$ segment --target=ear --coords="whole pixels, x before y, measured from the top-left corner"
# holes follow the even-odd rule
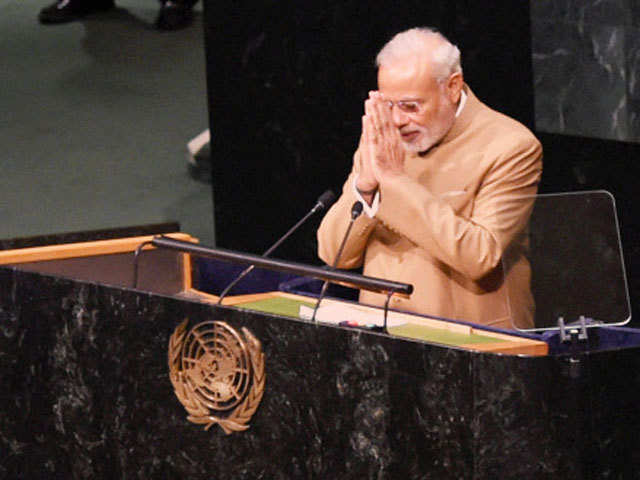
[[[446,87],[447,89],[447,94],[451,102],[456,104],[459,102],[464,82],[463,76],[461,72],[452,74],[448,79]]]

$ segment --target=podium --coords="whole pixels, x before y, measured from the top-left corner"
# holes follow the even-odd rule
[[[140,256],[138,284],[133,287],[133,251],[152,236],[99,240],[0,251],[0,478],[422,478],[635,478],[640,455],[629,440],[640,426],[636,395],[640,388],[640,331],[621,327],[600,328],[588,341],[599,341],[599,349],[554,346],[553,338],[542,333],[498,331],[468,324],[408,314],[416,325],[439,326],[456,338],[424,339],[414,332],[382,332],[296,318],[296,313],[273,313],[255,304],[274,297],[304,303],[305,296],[273,290],[228,298],[222,306],[194,280],[212,263],[180,252],[147,248]],[[261,393],[253,383],[254,400],[261,396],[243,430],[227,433],[215,422],[207,428],[191,421],[172,384],[170,344],[181,330],[209,322],[223,322],[235,332],[247,331],[260,342],[264,361]],[[190,242],[196,240],[178,232],[168,236]],[[459,342],[460,335],[482,340],[478,342]]]

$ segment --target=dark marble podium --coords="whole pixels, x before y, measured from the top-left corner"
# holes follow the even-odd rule
[[[549,355],[534,357],[480,353],[359,330],[324,325],[181,298],[170,289],[158,294],[152,286],[133,289],[125,283],[73,279],[19,265],[0,268],[0,478],[178,478],[201,479],[224,478],[332,478],[543,479],[638,478],[640,454],[631,439],[640,426],[637,397],[640,386],[640,355],[636,330],[612,329],[606,337],[620,342],[602,343],[600,350],[568,352],[558,348]],[[192,323],[222,319],[235,328],[247,327],[262,343],[266,359],[266,390],[248,431],[226,435],[216,426],[208,431],[187,421],[185,412],[173,393],[167,366],[168,340],[177,325],[187,317]]]

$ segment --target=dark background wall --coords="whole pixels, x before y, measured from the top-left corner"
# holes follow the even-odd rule
[[[458,0],[453,2],[328,1],[316,2],[274,1],[248,2],[216,1],[205,2],[205,30],[214,176],[214,196],[217,245],[258,253],[264,250],[314,203],[315,199],[327,188],[339,189],[350,168],[352,154],[358,142],[363,104],[369,90],[376,87],[374,61],[376,53],[392,35],[403,29],[424,24],[437,27],[459,45],[463,53],[467,79],[476,93],[489,104],[533,126],[533,105],[528,5],[518,2],[495,2],[491,11],[472,2]],[[300,240],[283,245],[277,256],[316,262],[315,223],[298,236]]]
[[[633,277],[639,273],[640,249],[636,246],[638,210],[634,203],[635,190],[629,178],[638,149],[638,144],[583,138],[587,136],[632,140],[634,79],[635,55],[633,37],[635,8],[623,1],[555,2],[492,2],[492,8],[469,1],[392,3],[381,0],[369,2],[303,2],[284,1],[238,2],[205,0],[205,32],[214,178],[213,183],[217,245],[260,254],[314,204],[316,197],[330,186],[338,193],[351,165],[351,157],[359,137],[363,101],[375,84],[374,57],[381,46],[396,32],[417,25],[436,26],[461,48],[466,81],[485,103],[516,118],[537,131],[546,152],[541,192],[607,189],[616,197],[632,297],[640,299],[640,283]],[[274,253],[278,257],[317,263],[315,233],[321,215]]]

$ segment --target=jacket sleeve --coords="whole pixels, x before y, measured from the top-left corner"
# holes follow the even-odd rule
[[[354,156],[354,164],[351,172],[343,186],[342,194],[323,219],[317,233],[318,245],[318,255],[326,264],[333,265],[336,256],[351,219],[351,208],[357,200],[352,187],[358,168],[358,151]],[[355,221],[337,267],[349,269],[360,267],[363,263],[367,241],[377,222],[376,218],[370,218],[362,213]]]
[[[447,202],[437,197],[416,181],[404,175],[384,179],[380,185],[381,196],[380,207],[376,217],[389,228],[404,236],[428,254],[473,280],[479,280],[500,264],[503,254],[517,235],[524,231],[532,209],[542,169],[542,149],[540,143],[532,136],[521,136],[507,151],[500,154],[493,160],[475,196],[470,219],[459,216]]]

